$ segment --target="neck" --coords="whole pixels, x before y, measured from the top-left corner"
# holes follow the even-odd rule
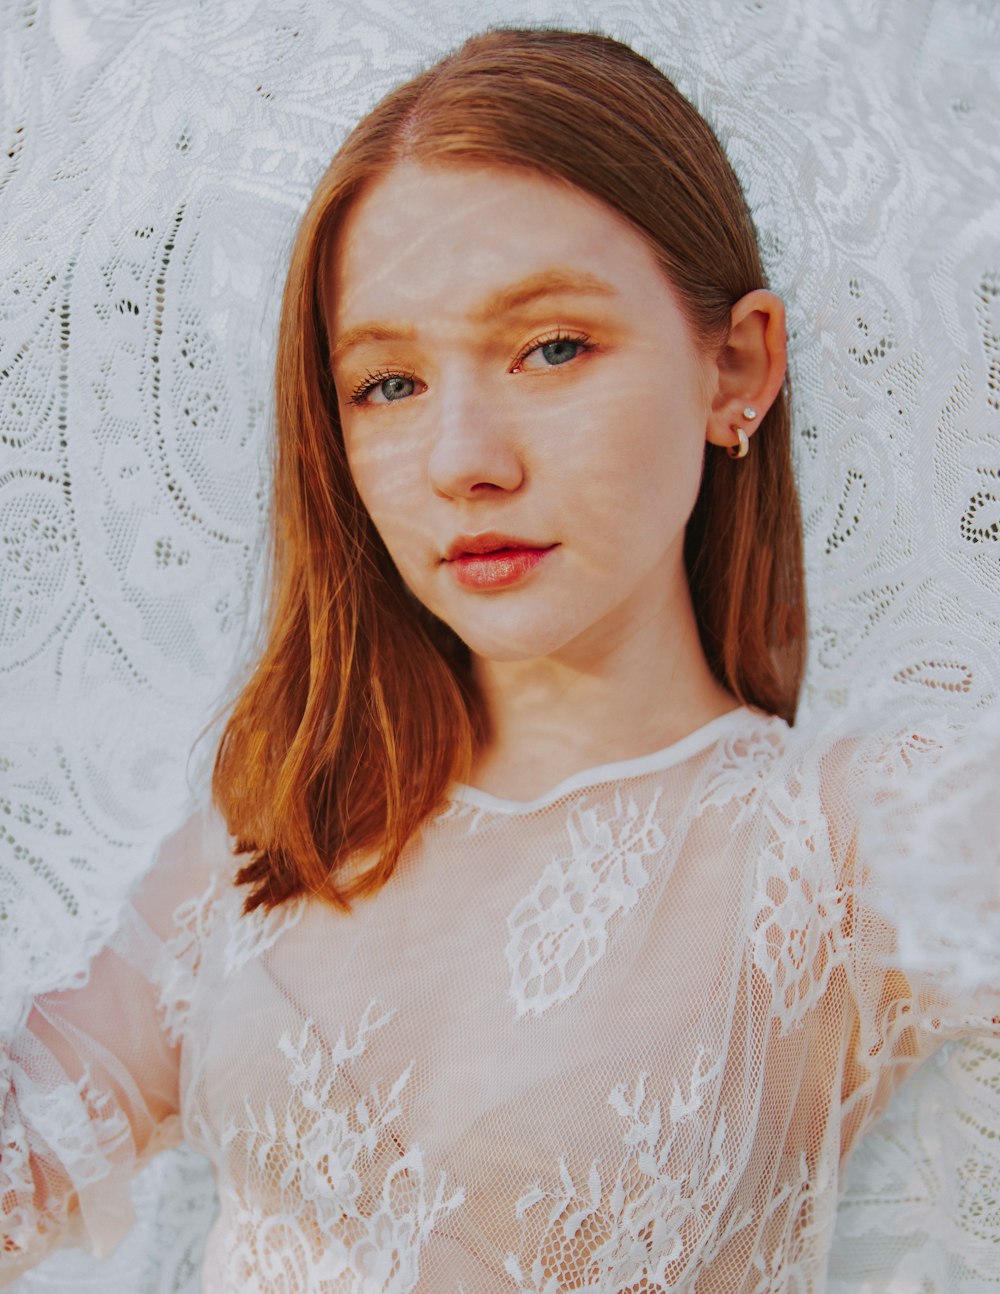
[[[491,738],[473,764],[472,784],[500,797],[520,800],[533,799],[567,777],[586,768],[649,753],[669,745],[737,706],[732,696],[714,678],[705,659],[685,583],[680,605],[675,597],[626,633],[590,634],[586,643],[574,643],[556,655],[529,661],[499,662],[476,658],[475,669],[490,721]]]

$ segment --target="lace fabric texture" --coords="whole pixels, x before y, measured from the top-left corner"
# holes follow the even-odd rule
[[[0,203],[0,579],[0,757],[0,1025],[21,1041],[4,1076],[3,1168],[22,1183],[8,1203],[27,1228],[46,1199],[53,1240],[68,1181],[80,1200],[60,1235],[119,1247],[106,1263],[69,1248],[15,1282],[27,1294],[63,1288],[188,1293],[199,1287],[205,1229],[221,1206],[226,1232],[300,1267],[266,1270],[274,1288],[293,1288],[317,1234],[304,1220],[240,1213],[192,1149],[153,1153],[183,1136],[204,1150],[222,1131],[178,1126],[186,1030],[192,1026],[201,948],[214,948],[234,985],[309,929],[310,913],[220,938],[212,866],[227,858],[216,835],[169,847],[148,877],[153,904],[125,900],[161,835],[185,813],[188,750],[248,649],[260,577],[274,327],[290,237],[312,187],[351,124],[388,88],[491,21],[599,29],[628,40],[671,75],[716,127],[749,195],[772,284],[789,303],[796,464],[806,530],[812,644],[800,741],[814,752],[815,790],[830,727],[845,710],[901,712],[922,733],[937,712],[962,720],[998,698],[1000,328],[996,253],[1000,23],[986,0],[916,0],[901,6],[606,0],[322,6],[265,0],[214,5],[0,0]],[[935,1051],[903,1086],[883,1085],[889,1111],[851,1156],[831,1250],[828,1289],[971,1294],[998,1285],[1000,1048],[980,1026],[969,1039]],[[498,1003],[524,1029],[552,1027],[614,962],[614,934],[656,907],[653,860],[678,877],[661,802],[581,802],[498,919],[504,986]],[[950,774],[911,753],[857,763],[869,771],[843,800],[860,813],[878,883],[925,897],[910,926],[887,914],[905,952],[943,992],[996,968],[982,843],[991,839],[986,728],[975,728]],[[505,1187],[525,1239],[495,1241],[505,1281],[541,1288],[557,1269],[542,1221],[560,1205],[598,1245],[610,1245],[609,1217],[620,1172],[630,1207],[676,1166],[696,1131],[666,1115],[723,1084],[710,1041],[726,1029],[721,1006],[661,1090],[642,1072],[604,1073],[602,1147],[599,1166],[550,1158]],[[349,1120],[339,1142],[377,1232],[341,1232],[347,1250],[391,1265],[372,1288],[406,1288],[413,1253],[429,1289],[442,1256],[413,1236],[464,1234],[474,1182],[456,1168],[442,1180],[429,1143],[392,1179],[353,1149],[362,1127]],[[836,904],[843,846],[804,831],[787,853],[837,860],[824,875],[790,874],[768,845],[777,881],[759,891],[747,937],[763,966],[788,913],[826,894],[801,959],[775,953],[766,985],[781,1029],[800,1037],[799,1004],[832,992],[849,954]],[[319,1100],[337,1043],[380,1053],[399,1032],[402,1006],[359,999],[331,1036],[288,1025],[293,1056],[273,1054],[275,1090]],[[419,1058],[396,1048],[367,1099],[376,1150],[422,1089]],[[800,1198],[790,1168],[767,1233],[825,1237],[836,1181]],[[97,984],[118,996],[108,1020],[87,1020],[85,1060],[52,992]],[[257,1142],[233,1113],[235,1149],[301,1196],[308,1170],[277,1162],[263,1105]],[[735,1175],[734,1133],[698,1144],[706,1204],[735,1228],[742,1215],[710,1193],[711,1163]],[[649,1225],[676,1226],[681,1264],[707,1233],[664,1206]],[[41,1184],[24,1153],[64,1138]],[[566,958],[554,969],[545,940],[560,912]],[[295,1086],[291,1074],[319,1054],[323,1076]],[[132,1187],[140,1221],[129,1231],[128,1173],[150,1159]],[[609,838],[630,859],[619,868],[599,860]],[[794,1262],[762,1288],[796,1289]],[[583,850],[594,864],[585,885],[569,861]],[[625,1131],[645,1167],[622,1167]],[[122,1011],[142,1041],[122,1051]],[[949,798],[911,789],[949,777]],[[384,1209],[369,1200],[375,1181],[390,1191]],[[735,1255],[747,1238],[741,1227],[724,1241]],[[750,763],[768,767],[770,733]],[[223,1263],[217,1227],[208,1259]]]
[[[76,1235],[106,1254],[129,1228],[131,1164],[183,1137],[213,1162],[222,1206],[207,1242],[201,1288],[221,1294],[362,1291],[746,1291],[821,1289],[836,1213],[839,1167],[903,1079],[951,1038],[1000,1037],[1000,989],[988,966],[958,964],[934,914],[946,907],[993,949],[1000,946],[1000,893],[990,893],[998,852],[975,820],[963,878],[979,885],[928,895],[908,883],[927,836],[912,816],[940,821],[967,758],[1000,755],[1000,723],[975,728],[971,753],[936,734],[801,741],[779,720],[738,709],[663,752],[593,772],[525,807],[461,787],[413,842],[387,888],[349,917],[303,899],[267,916],[241,918],[225,828],[204,809],[170,840],[126,907],[126,920],[94,965],[88,987],[41,996],[6,1050],[4,1124],[4,1274],[60,1235],[74,1197]],[[872,791],[861,836],[855,812],[863,785]],[[915,803],[899,780],[904,767],[921,794]],[[907,832],[892,831],[905,800]]]

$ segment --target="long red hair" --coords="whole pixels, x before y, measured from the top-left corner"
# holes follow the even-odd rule
[[[277,354],[272,593],[266,645],[228,720],[216,759],[212,792],[247,861],[236,880],[251,887],[243,909],[271,908],[304,891],[342,908],[386,882],[408,840],[442,800],[451,780],[465,776],[486,727],[466,648],[451,631],[423,610],[407,592],[358,496],[346,462],[328,359],[330,339],[320,286],[327,282],[337,233],[356,198],[402,159],[460,165],[513,165],[569,181],[625,216],[649,242],[703,346],[720,348],[726,340],[731,306],[747,292],[765,285],[756,236],[738,181],[709,126],[661,72],[630,48],[607,37],[556,30],[497,30],[471,38],[459,50],[385,97],[349,135],[317,187],[297,233],[284,292]],[[762,420],[749,457],[735,465],[718,449],[706,454],[700,491],[686,531],[685,562],[704,651],[715,676],[740,700],[792,720],[804,665],[804,588],[798,503],[792,472],[787,394],[782,393]]]

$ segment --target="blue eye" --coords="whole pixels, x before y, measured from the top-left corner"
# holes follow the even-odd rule
[[[515,371],[526,368],[530,371],[537,371],[563,365],[573,360],[582,352],[592,349],[592,345],[586,337],[557,334],[534,341],[522,353],[515,363]],[[529,359],[533,359],[536,355],[541,357],[541,362],[526,363]]]
[[[378,389],[387,401],[396,400],[413,393],[414,385],[413,379],[400,375],[395,375],[381,381],[378,385]]]
[[[581,343],[567,339],[560,339],[546,343],[539,348],[548,363],[552,365],[558,365],[564,363],[568,360],[574,358],[580,349]]]
[[[377,373],[368,373],[364,382],[353,391],[350,398],[351,403],[358,404],[395,402],[413,394],[415,387],[415,380],[412,375],[385,371]],[[373,400],[369,398],[376,393],[383,398]]]

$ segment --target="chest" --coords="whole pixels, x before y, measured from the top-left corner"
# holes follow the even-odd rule
[[[750,1240],[751,1219],[802,1166],[779,1123],[792,1095],[787,1084],[807,1034],[784,1044],[779,1086],[762,1019],[752,940],[757,885],[718,845],[717,823],[678,839],[638,803],[616,822],[572,819],[539,842],[529,858],[504,850],[503,839],[473,832],[443,860],[414,858],[372,906],[346,918],[313,906],[263,952],[203,986],[189,1048],[186,1103],[189,1134],[211,1155],[235,1216],[291,1217],[313,1237],[317,1263],[335,1252],[349,1273],[379,1227],[403,1229],[425,1272],[451,1264],[467,1289],[587,1288],[614,1289],[630,1272],[669,1287]],[[824,1133],[808,1151],[813,1170]]]

